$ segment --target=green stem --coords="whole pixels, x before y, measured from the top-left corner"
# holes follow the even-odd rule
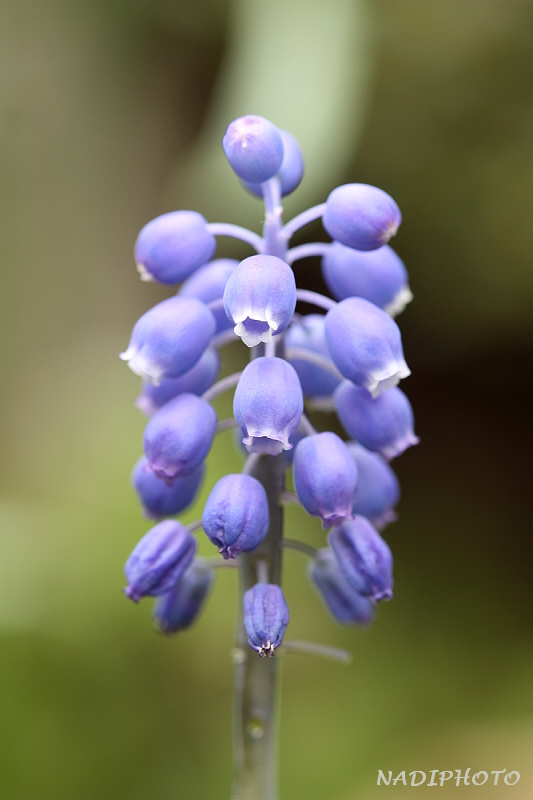
[[[264,485],[269,500],[270,526],[267,535],[259,547],[251,553],[240,555],[240,598],[235,651],[234,714],[234,768],[232,800],[277,800],[277,688],[280,664],[278,658],[262,658],[249,646],[243,624],[242,595],[257,582],[257,563],[264,560],[268,567],[269,582],[280,585],[282,562],[283,510],[277,501],[284,487],[284,476],[285,468],[283,456],[272,457],[264,455],[253,462],[249,473]]]

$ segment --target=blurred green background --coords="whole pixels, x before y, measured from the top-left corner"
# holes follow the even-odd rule
[[[297,655],[284,657],[281,735],[281,797],[339,800],[410,797],[414,789],[376,787],[377,770],[519,770],[522,780],[515,787],[482,787],[475,796],[525,800],[533,795],[533,656],[531,598],[532,309],[532,4],[527,0],[270,0],[0,0],[0,183],[2,424],[0,516],[0,800],[229,798],[231,774],[231,650],[235,612],[235,575],[223,572],[199,625],[173,640],[153,633],[148,600],[136,608],[121,596],[123,561],[146,528],[128,479],[140,451],[144,421],[132,405],[139,383],[118,359],[137,317],[169,292],[138,281],[131,253],[137,231],[150,218],[171,208],[195,208],[211,220],[239,222],[260,230],[261,206],[242,191],[222,156],[220,141],[228,122],[239,113],[260,113],[300,138],[308,166],[302,188],[286,202],[288,216],[321,200],[340,182],[359,181],[379,185],[397,199],[405,219],[394,246],[408,265],[415,301],[399,319],[412,376],[404,385],[415,409],[421,444],[396,462],[403,490],[399,521],[386,532],[396,558],[396,595],[369,632],[338,628],[307,584],[301,555],[287,553],[285,586],[292,615],[289,635],[346,647],[355,655],[350,667]],[[211,459],[203,498],[220,473],[239,466],[228,434],[221,434]],[[318,522],[291,510],[289,531],[319,545],[323,537]],[[319,286],[317,265],[310,262],[299,272],[308,286]],[[470,797],[473,788],[440,788],[441,799]],[[225,355],[224,369],[231,370],[243,353],[238,348]],[[184,519],[199,517],[202,498]]]

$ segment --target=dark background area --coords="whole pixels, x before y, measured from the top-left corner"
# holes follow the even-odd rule
[[[140,450],[144,421],[133,407],[138,382],[118,360],[137,317],[169,292],[139,282],[131,254],[137,231],[148,219],[171,208],[195,208],[211,220],[261,226],[261,206],[239,189],[219,146],[226,124],[239,113],[261,113],[300,138],[308,168],[302,187],[287,202],[287,218],[322,199],[339,183],[355,181],[379,185],[398,201],[404,220],[394,245],[409,269],[415,300],[398,319],[412,376],[402,385],[413,404],[420,443],[394,463],[403,486],[399,521],[386,532],[395,556],[395,596],[368,632],[337,627],[308,585],[300,555],[287,553],[285,589],[291,610],[290,636],[349,648],[355,657],[350,667],[302,656],[284,657],[281,733],[281,796],[344,800],[410,796],[411,789],[376,787],[377,770],[519,770],[522,780],[514,787],[477,789],[479,797],[530,798],[533,788],[531,538],[532,356],[532,4],[527,0],[397,0],[261,3],[67,0],[1,0],[0,5],[0,169],[2,426],[0,516],[0,797],[4,800],[90,800],[94,798],[228,797],[231,777],[231,658],[236,597],[235,576],[222,573],[203,617],[191,631],[170,641],[153,633],[149,603],[134,607],[121,596],[123,561],[147,527],[128,482]],[[183,518],[196,519],[217,476],[240,463],[227,433],[219,436],[201,499]],[[288,531],[320,547],[323,536],[317,521],[290,510]],[[298,271],[308,286],[319,286],[318,265],[310,261]],[[471,787],[440,789],[442,799],[468,797]],[[226,372],[241,361],[238,347],[225,355]],[[312,238],[324,235],[316,225],[305,232]],[[224,242],[220,254],[241,254]]]

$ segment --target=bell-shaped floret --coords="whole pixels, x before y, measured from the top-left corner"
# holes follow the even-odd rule
[[[288,132],[280,129],[279,132],[281,136],[283,144],[283,159],[277,176],[280,182],[281,196],[285,196],[293,192],[298,186],[303,178],[304,170],[304,162],[301,150],[298,141]],[[251,192],[259,197],[263,196],[261,183],[252,183],[244,181],[244,184]]]
[[[204,531],[225,559],[237,557],[240,553],[253,551],[267,534],[269,526],[269,515],[268,500],[265,489],[259,481],[253,477],[245,474],[229,474],[220,479],[216,484],[208,497],[204,510],[202,520]]]
[[[270,342],[273,336],[285,330],[291,322],[296,304],[296,287],[294,274],[289,265],[279,258],[269,255],[256,255],[247,258],[238,265],[228,279],[224,292],[224,306],[227,317],[235,324],[234,331],[248,347],[252,347],[262,342]]]
[[[193,501],[201,484],[204,473],[204,466],[200,465],[191,473],[175,480],[170,483],[158,476],[148,467],[148,463],[145,457],[141,457],[135,466],[132,475],[132,484],[138,495],[143,507],[145,515],[150,518],[157,518],[175,515],[187,508]]]
[[[372,397],[367,390],[356,386],[348,381],[344,381],[337,389],[334,396],[337,413],[340,421],[349,436],[369,450],[381,453],[387,460],[391,460],[419,441],[413,430],[414,421],[412,408],[406,395],[397,387],[384,392],[378,397]]]
[[[347,247],[335,241],[328,249],[322,260],[322,275],[332,295],[339,300],[354,296],[363,298],[378,306],[394,317],[404,309],[406,304],[412,300],[412,294],[409,288],[407,271],[403,262],[395,252],[387,245],[366,253]]]
[[[157,475],[170,481],[193,472],[204,460],[208,454],[216,431],[217,417],[215,410],[211,405],[195,395],[184,393],[169,401],[156,412],[147,424],[144,435],[144,451],[148,462],[147,467]]]
[[[172,590],[156,600],[152,614],[156,627],[161,633],[170,634],[186,629],[195,621],[201,611],[213,581],[213,572],[205,567],[202,559],[195,559],[185,572]]]
[[[384,191],[376,187],[364,184],[346,184],[335,189],[330,193],[322,219],[325,230],[335,240],[348,247],[364,251],[374,250],[383,246],[395,235],[401,222],[401,213],[395,201]]]
[[[174,379],[189,371],[200,358],[208,346],[215,331],[216,324],[212,313],[201,301],[191,298],[171,297],[161,302],[144,314],[134,326],[128,349],[119,356],[127,362],[131,370],[146,381],[156,385],[165,379]]]
[[[250,362],[245,368],[240,378],[234,394],[234,416],[243,434],[243,442],[249,452],[264,453],[271,455],[277,455],[292,448],[289,438],[296,432],[303,410],[303,395],[296,371],[283,359],[275,357],[259,357]]]
[[[387,544],[367,519],[358,515],[353,519],[345,522],[333,529],[328,538],[329,543],[336,557],[341,570],[352,587],[364,597],[368,597],[375,602],[392,598],[392,588],[393,584],[392,571],[392,554]]]
[[[158,596],[169,592],[180,579],[191,562],[196,551],[196,541],[188,529],[176,521],[164,520],[156,525],[140,540],[127,561],[124,570],[128,585],[124,590],[125,594],[135,602],[146,596]]]
[[[363,298],[353,297],[341,301],[327,313],[325,320],[326,339],[333,361],[341,373],[353,383],[366,389],[375,397],[382,391],[397,385],[399,381],[409,375],[410,371],[404,359],[400,331],[393,319],[384,311]]]
[[[227,281],[239,262],[235,259],[216,259],[199,268],[186,280],[180,288],[178,295],[184,297],[193,297],[207,304],[222,299]],[[224,309],[221,303],[220,308],[214,309],[212,313],[216,319],[216,333],[232,328],[232,322],[227,317]]]
[[[280,132],[276,126],[265,118],[254,115],[248,115],[239,118],[230,123],[222,140],[222,144],[225,155],[234,172],[244,181],[255,183],[262,183],[273,177],[280,169],[283,158],[283,143]]]
[[[261,583],[255,585],[244,593],[243,601],[244,607],[244,624],[250,646],[257,651],[260,657],[273,656],[275,650],[282,642],[289,620],[289,610],[282,591],[278,585]]]
[[[336,557],[329,548],[324,548],[318,551],[316,558],[311,564],[309,571],[310,579],[320,594],[333,617],[342,624],[349,625],[367,626],[373,621],[375,613],[375,605],[371,600],[363,596],[352,587],[340,569]]]
[[[154,219],[142,228],[136,242],[134,252],[138,270],[142,280],[153,281],[168,285],[179,284],[199,267],[211,259],[216,249],[216,241],[213,235],[207,231],[207,223],[202,215],[193,211],[177,211],[164,214]]]
[[[216,348],[208,348],[194,366],[187,372],[178,378],[163,380],[158,386],[143,382],[142,392],[137,398],[135,402],[137,408],[148,417],[152,416],[158,409],[171,399],[185,392],[191,393],[199,396],[212,386],[216,379],[220,370],[220,357]]]
[[[293,464],[294,485],[297,496],[307,512],[320,518],[324,528],[337,524],[343,520],[352,516],[352,509],[355,499],[357,480],[357,470],[355,462],[346,445],[337,435],[331,432],[325,432],[307,436],[299,441],[295,449]]]
[[[400,486],[397,477],[385,459],[378,453],[370,451],[355,442],[350,442],[347,446],[356,463],[358,474],[358,482],[355,501],[353,508],[353,513],[367,518],[379,531],[398,518],[394,509],[400,498]]]
[[[310,355],[315,354],[329,361],[334,369],[325,335],[325,316],[317,314],[311,314],[301,318],[295,318],[289,328],[284,338],[285,347],[287,351],[293,348],[303,349],[309,351]],[[313,398],[314,401],[330,396],[334,391],[341,381],[340,377],[336,377],[332,370],[327,369],[311,360],[295,357],[288,357],[289,362],[295,369],[300,380],[304,396]]]

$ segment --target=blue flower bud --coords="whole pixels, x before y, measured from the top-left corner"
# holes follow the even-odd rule
[[[250,646],[257,651],[261,657],[273,656],[275,650],[282,642],[289,620],[289,610],[281,589],[278,585],[260,583],[245,592],[243,597],[244,611],[244,625]]]
[[[310,578],[322,597],[332,616],[341,624],[367,626],[374,620],[375,606],[371,600],[354,590],[340,569],[336,557],[328,547],[318,551],[316,558],[311,564],[309,571]]]
[[[363,298],[353,297],[341,301],[327,313],[325,320],[326,339],[333,361],[341,373],[353,383],[366,389],[375,397],[382,391],[392,387],[411,373],[404,358],[399,328],[387,313]]]
[[[216,249],[216,239],[207,231],[207,222],[201,214],[193,211],[177,211],[164,214],[156,218],[143,227],[139,234],[135,245],[134,254],[140,276],[144,280],[151,280],[170,285],[179,283],[187,277],[199,267],[211,259]]]
[[[224,306],[227,316],[235,325],[235,332],[247,346],[252,347],[262,342],[270,342],[273,336],[285,330],[291,322],[296,304],[296,286],[293,270],[282,260],[272,255],[257,255],[246,258],[238,265],[228,279],[224,292]]]
[[[199,396],[212,386],[216,379],[220,370],[220,358],[216,349],[208,348],[196,364],[187,372],[178,378],[164,380],[157,386],[143,382],[142,392],[135,402],[136,407],[148,417],[152,416],[158,409],[171,399],[185,392],[191,393]]]
[[[293,474],[295,491],[301,503],[308,513],[320,517],[324,528],[337,524],[344,519],[351,517],[355,496],[357,480],[357,470],[355,462],[344,442],[333,432],[324,432],[305,437],[299,441],[295,449],[293,464]]]
[[[365,517],[379,530],[383,529],[387,524],[396,520],[397,516],[394,509],[400,498],[400,486],[397,477],[385,459],[378,453],[370,451],[356,443],[351,442],[347,446],[356,463],[358,474],[358,481],[353,513]]]
[[[392,554],[387,544],[367,519],[359,516],[333,529],[328,538],[329,543],[336,557],[341,570],[352,587],[364,597],[368,597],[375,602],[385,599],[389,599],[393,597],[392,588],[393,584],[392,573]]]
[[[239,553],[253,551],[265,537],[269,528],[269,515],[268,500],[265,489],[259,481],[253,477],[245,474],[229,474],[220,479],[216,484],[208,497],[203,513],[202,522],[205,533],[225,558],[236,558]]]
[[[407,271],[403,262],[395,252],[387,245],[369,252],[365,252],[347,247],[335,241],[329,248],[322,260],[322,272],[325,282],[333,296],[339,300],[353,296],[362,297],[383,309],[393,317],[404,309],[406,304],[413,299],[409,288]]]
[[[283,144],[283,158],[281,166],[277,175],[280,181],[281,195],[285,196],[291,193],[297,188],[301,181],[304,173],[304,162],[300,147],[296,139],[289,133],[280,129],[279,132],[281,136]],[[261,183],[252,183],[244,181],[244,186],[257,196],[262,197],[262,187]]]
[[[311,314],[298,319],[294,319],[286,333],[284,340],[286,349],[297,348],[305,349],[331,360],[329,349],[325,337],[325,316],[317,314]],[[289,361],[296,371],[300,380],[303,394],[314,399],[329,397],[340,383],[340,379],[329,371],[317,365],[303,359],[290,357]]]
[[[277,455],[293,446],[289,441],[289,437],[296,432],[303,410],[303,395],[296,371],[283,359],[275,357],[259,357],[250,362],[244,369],[234,394],[234,416],[244,436],[243,442],[249,452],[266,453],[270,455]]]
[[[156,600],[152,615],[156,626],[161,633],[170,634],[186,629],[195,621],[202,608],[213,581],[213,572],[204,566],[201,559],[195,559],[185,572],[172,590]]]
[[[215,300],[222,299],[227,281],[239,262],[235,259],[217,259],[201,267],[192,274],[183,284],[180,288],[178,295],[184,297],[193,297],[199,299],[207,305]],[[216,323],[216,332],[218,333],[231,327],[232,323],[227,317],[223,306],[213,311]]]
[[[169,401],[156,412],[147,424],[144,435],[144,451],[148,462],[148,466],[155,474],[171,481],[178,477],[192,473],[203,461],[209,452],[216,431],[217,417],[215,410],[211,405],[195,395],[185,393]]]
[[[124,570],[128,585],[124,590],[125,594],[135,602],[146,596],[158,596],[169,592],[178,582],[193,559],[197,546],[194,538],[187,528],[173,520],[164,520],[156,525],[140,540],[127,561]]]
[[[223,150],[230,165],[239,178],[247,182],[260,183],[267,181],[279,171],[283,158],[283,143],[279,130],[269,121],[259,116],[248,115],[237,119],[230,123],[222,140]]]
[[[134,467],[132,478],[132,484],[137,493],[142,504],[146,516],[150,518],[159,518],[178,514],[190,505],[194,499],[200,486],[204,473],[204,466],[201,465],[189,474],[175,480],[170,483],[158,476],[149,469],[146,457],[141,457]]]
[[[386,244],[396,233],[401,221],[401,213],[396,203],[387,193],[376,187],[364,184],[346,184],[333,190],[328,197],[322,220],[325,229],[330,236],[345,246],[364,251],[374,250]]]
[[[119,356],[125,360],[132,371],[147,381],[156,385],[164,379],[177,378],[191,369],[200,358],[208,346],[215,331],[215,320],[210,310],[201,302],[192,298],[171,297],[161,302],[144,314],[134,326],[128,349]]]
[[[374,398],[365,390],[345,381],[337,389],[334,396],[337,413],[342,426],[350,436],[369,450],[380,453],[389,460],[399,455],[411,446],[417,444],[419,440],[413,432],[413,410],[406,395],[397,387],[389,390]]]

